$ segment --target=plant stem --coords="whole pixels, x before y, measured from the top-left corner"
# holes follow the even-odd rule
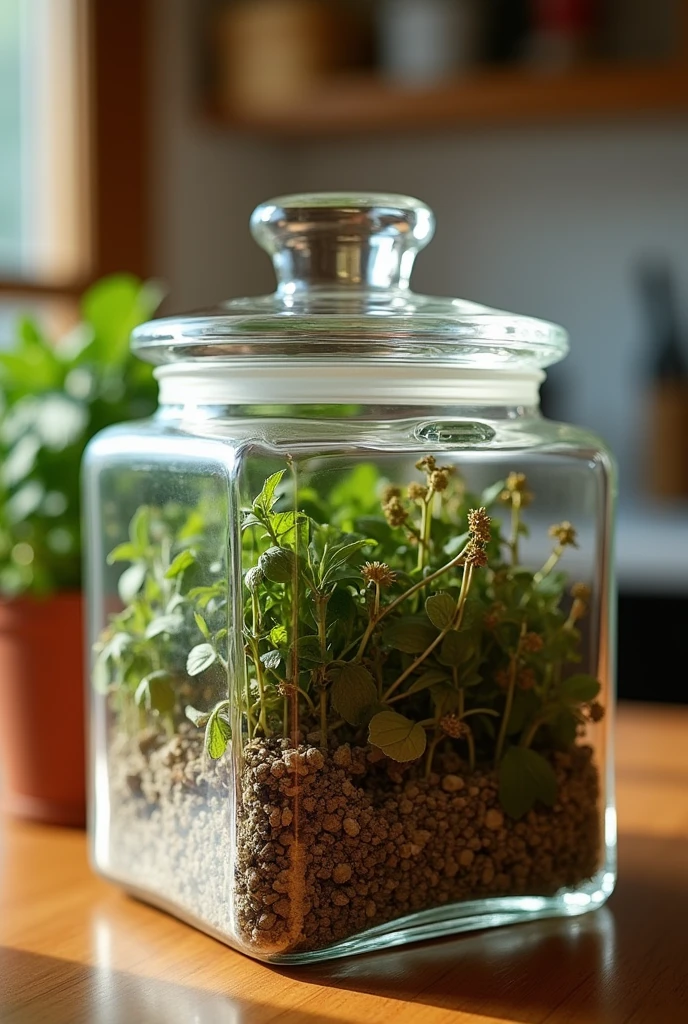
[[[473,566],[469,565],[465,569],[463,574],[461,588],[457,605],[457,611],[454,618],[439,634],[433,641],[397,679],[391,685],[383,696],[383,701],[387,700],[391,695],[422,663],[442,641],[449,631],[460,629],[462,623],[467,597],[472,582]]]
[[[326,621],[326,609],[328,597],[316,592],[314,596],[315,601],[319,644],[322,657],[324,664],[327,654]],[[324,679],[320,679],[320,744],[321,750],[326,751],[328,746],[327,703],[327,694],[324,683]]]
[[[466,552],[465,546],[460,553],[442,567],[416,583],[388,605],[381,609],[376,620],[371,619],[363,636],[354,660],[360,661],[371,635],[376,627],[384,618],[415,593],[433,582],[454,567],[461,564]]]
[[[415,660],[391,685],[382,697],[384,703],[398,688],[423,662],[442,641],[449,631],[453,628],[452,623],[442,630],[432,642]]]
[[[467,726],[468,730],[466,737],[469,755],[469,770],[472,774],[475,770],[476,762],[475,744],[471,728]]]
[[[521,495],[519,491],[514,491],[511,496],[511,535],[509,543],[512,565],[518,565],[519,559],[519,534],[521,503]]]
[[[526,631],[526,622],[524,621],[522,625],[518,642],[515,650],[511,657],[510,674],[505,706],[495,751],[495,767],[498,767],[501,759],[509,720],[513,704],[513,700],[515,689],[518,661],[522,639]]]
[[[263,670],[263,665],[260,659],[260,653],[258,645],[258,636],[260,613],[257,595],[254,591],[251,596],[252,614],[252,634],[250,644],[251,652],[254,662],[260,697],[260,711],[258,724],[266,736],[271,735],[266,719],[265,696],[265,684]],[[250,702],[249,704],[249,715],[250,713]]]
[[[430,485],[421,507],[420,542],[418,548],[418,555],[417,568],[421,571],[425,567],[429,550],[429,546],[432,517],[432,504],[434,497],[434,490]]]
[[[322,751],[326,752],[328,748],[328,733],[327,710],[327,693],[323,686],[320,693],[320,747]]]
[[[245,694],[246,704],[247,730],[249,742],[253,738],[254,730],[254,725],[251,707],[250,678],[247,671],[245,674]]]
[[[523,736],[520,742],[520,746],[527,748],[531,745],[538,730],[543,723],[540,719],[536,719],[531,725],[527,732]]]
[[[543,580],[554,568],[563,554],[564,550],[563,546],[558,545],[553,551],[541,569],[533,575],[533,582],[537,584]]]
[[[431,773],[432,769],[432,764],[436,747],[442,738],[444,733],[438,732],[428,746],[425,763],[424,777],[427,781]]]
[[[291,740],[294,748],[298,747],[299,713],[299,664],[298,647],[299,625],[299,552],[301,533],[296,522],[298,513],[298,480],[296,464],[289,454],[286,459],[292,474],[293,488],[293,506],[295,526],[294,533],[294,550],[293,569],[291,587],[291,619],[292,647],[290,672],[294,689],[289,701],[291,708]],[[286,738],[288,730],[288,724],[285,720],[283,734]]]

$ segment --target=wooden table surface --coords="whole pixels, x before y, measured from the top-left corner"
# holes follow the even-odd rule
[[[335,1024],[434,1024],[439,1021],[469,1024],[686,1024],[688,1020],[688,709],[622,707],[617,734],[620,835],[620,885],[605,908],[579,918],[529,923],[302,968],[274,968],[252,961],[167,916],[129,898],[89,873],[82,832],[5,822],[0,835],[0,1021],[4,1024],[221,1024]]]

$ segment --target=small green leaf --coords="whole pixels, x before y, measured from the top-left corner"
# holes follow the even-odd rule
[[[172,579],[177,577],[187,569],[195,564],[195,557],[190,549],[185,549],[176,556],[167,570],[165,574],[165,578]]]
[[[282,656],[279,650],[270,650],[260,656],[260,660],[265,667],[274,671],[278,669],[282,660]]]
[[[257,517],[254,513],[245,513],[241,525],[241,530],[243,531],[251,527],[260,526],[265,530],[265,525],[262,519]]]
[[[449,667],[459,667],[469,660],[475,650],[475,640],[472,634],[467,631],[456,632],[451,630],[444,638],[437,659],[440,663]]]
[[[226,706],[225,702],[214,709],[209,718],[206,726],[205,739],[206,750],[211,758],[215,760],[219,759],[225,753],[228,743],[231,738],[231,729],[229,724],[221,712]]]
[[[217,654],[213,647],[208,643],[203,643],[192,648],[188,655],[186,669],[189,676],[197,676],[212,666],[217,661]]]
[[[538,800],[550,807],[555,804],[557,793],[557,781],[553,768],[543,756],[531,749],[514,746],[507,750],[499,767],[499,799],[507,814],[516,819],[520,818],[530,810]]]
[[[524,691],[516,688],[513,697],[512,709],[507,726],[507,734],[510,735],[522,731],[526,725],[536,714],[541,705],[541,699],[531,690]]]
[[[505,487],[505,480],[499,480],[484,490],[481,495],[480,500],[480,505],[488,509],[496,502]]]
[[[269,634],[271,642],[273,643],[275,647],[282,647],[286,645],[288,640],[288,635],[286,627],[282,624],[279,624],[271,629]]]
[[[210,639],[210,631],[208,626],[205,620],[201,614],[197,612],[194,612],[194,619],[198,628],[207,641]]]
[[[210,717],[210,712],[202,712],[190,705],[185,706],[185,717],[197,727],[205,727]]]
[[[565,703],[573,705],[587,703],[594,700],[599,694],[601,687],[600,682],[595,678],[586,674],[576,674],[563,681],[560,686],[559,691],[559,695]]]
[[[360,539],[343,545],[338,548],[328,549],[319,567],[319,574],[321,586],[327,583],[337,574],[338,570],[342,570],[351,559],[371,542],[366,539]],[[346,576],[337,575],[340,580]]]
[[[124,561],[135,561],[142,553],[136,546],[130,542],[126,542],[119,545],[110,552],[107,558],[107,562],[111,565],[117,562]]]
[[[270,513],[276,502],[276,491],[286,471],[282,470],[273,474],[267,478],[260,493],[255,499],[253,503],[254,510],[260,510],[266,514]]]
[[[119,595],[123,603],[127,605],[133,601],[140,591],[146,577],[147,568],[145,564],[141,562],[137,562],[125,570],[118,579],[118,589]]]
[[[273,532],[278,539],[284,542],[292,532],[294,532],[296,527],[305,524],[309,518],[300,512],[295,514],[292,510],[287,512],[275,513],[270,514],[269,519],[270,525]]]
[[[439,669],[428,669],[419,676],[413,683],[406,692],[409,694],[416,693],[440,683],[446,682],[448,678],[446,671]]]
[[[425,731],[421,725],[391,710],[384,710],[373,716],[369,726],[369,741],[383,751],[388,757],[401,762],[406,762],[418,759],[425,751],[427,740]]]
[[[447,593],[439,593],[429,597],[426,601],[425,606],[426,612],[430,620],[437,629],[444,630],[450,628],[453,622],[457,612],[457,604]]]
[[[272,547],[260,556],[258,564],[259,568],[266,578],[273,582],[286,583],[291,582],[295,563],[294,553],[288,549],[277,547]]]
[[[328,664],[332,659],[331,654],[327,651],[323,654],[318,636],[314,635],[306,635],[299,637],[296,645],[298,658],[305,661],[320,664]]]
[[[150,540],[150,509],[146,506],[140,506],[134,514],[130,523],[129,531],[131,543],[137,548],[140,555],[147,547]]]
[[[142,679],[135,693],[135,701],[138,706],[163,714],[173,712],[175,705],[175,695],[170,674],[164,671],[158,671],[151,674]]]
[[[350,662],[337,671],[331,689],[332,702],[335,709],[350,725],[361,725],[366,717],[366,713],[377,701],[377,689],[371,673],[364,667]]]
[[[452,558],[458,554],[464,547],[468,541],[470,536],[468,532],[452,537],[444,546],[443,550],[448,557]]]
[[[178,632],[183,627],[183,621],[181,616],[177,614],[170,614],[157,617],[150,622],[146,629],[145,634],[146,639],[151,639],[164,633],[173,634]]]
[[[425,651],[437,636],[436,630],[428,623],[417,619],[402,618],[387,628],[383,634],[383,640],[385,644],[404,653],[417,654]]]
[[[564,748],[570,747],[575,741],[579,722],[575,714],[571,711],[567,709],[558,713],[549,724],[549,728],[556,744]]]

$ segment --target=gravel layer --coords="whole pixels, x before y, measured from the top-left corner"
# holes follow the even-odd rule
[[[505,895],[552,895],[562,888],[580,885],[597,871],[600,853],[599,784],[591,748],[583,745],[551,758],[560,786],[554,808],[539,807],[517,822],[504,815],[498,802],[496,777],[490,772],[469,773],[454,754],[440,759],[441,773],[422,779],[366,749],[342,746],[327,755],[310,745],[291,750],[285,742],[257,740],[247,746],[237,814],[238,823],[233,926],[230,905],[230,790],[227,764],[207,762],[196,730],[186,729],[172,740],[144,732],[135,744],[121,738],[112,753],[112,867],[140,887],[152,889],[224,932],[234,933],[255,952],[265,955],[317,949],[403,915],[449,903]]]

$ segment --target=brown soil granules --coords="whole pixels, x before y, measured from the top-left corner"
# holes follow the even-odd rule
[[[467,773],[455,755],[438,758],[443,772],[424,780],[366,749],[341,746],[328,755],[307,744],[294,751],[285,741],[256,740],[246,747],[238,816],[234,914],[230,911],[230,790],[227,764],[206,761],[197,731],[186,729],[172,740],[143,733],[135,747],[129,740],[112,758],[113,869],[140,888],[150,888],[223,932],[235,932],[254,951],[262,955],[302,952],[324,947],[406,914],[460,901],[510,895],[552,895],[562,888],[580,885],[598,870],[600,852],[599,783],[589,746],[552,756],[559,783],[558,803],[551,809],[539,807],[517,823],[504,815],[498,803],[496,777],[490,772]]]

